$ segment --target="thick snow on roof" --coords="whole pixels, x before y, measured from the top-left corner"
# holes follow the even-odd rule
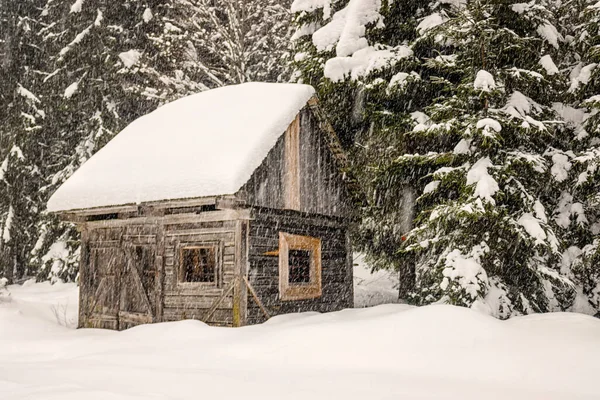
[[[312,86],[294,84],[246,83],[211,90],[186,97],[165,105],[133,122],[90,159],[61,186],[48,202],[48,210],[53,212],[151,201],[231,194],[237,192],[263,160],[279,138],[314,93]]]

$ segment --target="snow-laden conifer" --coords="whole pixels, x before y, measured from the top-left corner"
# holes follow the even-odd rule
[[[577,294],[575,310],[592,314],[600,312],[600,242],[597,237],[600,232],[600,207],[599,184],[600,174],[598,170],[600,163],[600,121],[598,111],[600,111],[600,70],[598,66],[600,62],[600,53],[597,48],[600,43],[600,5],[597,1],[586,0],[566,2],[561,9],[564,20],[570,22],[568,32],[570,56],[564,66],[569,73],[570,84],[564,102],[556,106],[570,126],[576,131],[571,141],[571,147],[576,156],[571,160],[572,168],[568,177],[571,187],[561,194],[559,206],[555,218],[567,237],[568,246],[563,255],[563,267],[577,283]]]
[[[421,41],[443,44],[442,55],[453,59],[444,77],[445,90],[437,100],[423,109],[427,122],[418,124],[407,135],[410,155],[400,157],[383,170],[380,179],[384,185],[387,175],[411,174],[417,169],[424,173],[413,180],[417,194],[415,226],[407,234],[402,253],[415,266],[416,284],[411,298],[419,305],[438,301],[481,308],[503,319],[513,314],[570,309],[575,297],[574,283],[559,269],[563,244],[552,215],[558,207],[557,201],[567,180],[573,154],[568,151],[569,132],[551,106],[564,83],[549,62],[562,40],[555,27],[552,14],[540,1],[514,6],[485,1],[470,1],[457,8],[440,23],[421,32]],[[434,190],[422,190],[431,182],[437,182]]]
[[[133,0],[114,2],[94,0],[27,0],[8,3],[0,9],[2,24],[0,43],[2,74],[12,79],[0,81],[0,116],[3,120],[0,159],[3,179],[0,185],[0,229],[8,234],[0,242],[4,275],[15,270],[17,278],[38,273],[41,279],[74,279],[77,272],[79,234],[72,225],[63,223],[44,212],[47,199],[70,175],[109,140],[132,121],[166,102],[210,88],[243,81],[285,79],[285,58],[289,19],[289,4],[286,0],[229,2],[217,2],[200,0],[144,1]]]
[[[520,313],[571,309],[576,295],[575,282],[560,267],[565,244],[554,217],[574,161],[568,145],[572,128],[552,106],[569,86],[555,63],[566,40],[560,33],[552,10],[542,1],[515,4],[475,1],[395,2],[295,2],[298,78],[317,85],[338,130],[356,144],[354,151],[359,174],[371,199],[361,229],[362,244],[379,266],[391,265],[402,271],[403,291],[416,304],[440,302],[477,307],[501,318]],[[361,48],[345,48],[342,37],[354,34]],[[324,30],[334,33],[329,43],[319,36]]]

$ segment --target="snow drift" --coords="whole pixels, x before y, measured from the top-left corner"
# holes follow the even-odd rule
[[[76,287],[69,285],[36,284],[25,287],[10,287],[12,300],[0,304],[0,394],[2,400],[35,399],[93,399],[112,400],[213,398],[218,399],[390,399],[596,399],[600,393],[597,382],[600,353],[600,321],[584,315],[561,313],[529,316],[500,321],[469,309],[447,306],[412,308],[402,305],[390,305],[325,314],[309,313],[276,317],[263,325],[235,329],[209,327],[196,320],[141,326],[122,332],[98,330],[74,330],[58,324],[71,323],[76,314]]]

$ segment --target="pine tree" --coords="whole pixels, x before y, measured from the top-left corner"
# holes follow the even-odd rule
[[[420,31],[433,21],[445,17],[452,8],[450,2],[429,2],[415,1],[393,2],[370,2],[371,8],[367,18],[361,20],[361,1],[322,2],[296,1],[292,6],[297,30],[294,36],[296,52],[296,79],[314,85],[318,90],[321,102],[327,111],[336,131],[352,155],[355,173],[365,189],[371,206],[366,209],[358,238],[360,246],[366,251],[370,262],[376,269],[393,267],[401,271],[400,290],[403,298],[412,286],[414,274],[397,255],[404,234],[408,232],[413,218],[414,191],[410,184],[418,170],[406,175],[388,175],[388,181],[384,184],[375,180],[382,168],[408,151],[403,132],[410,131],[416,122],[424,122],[423,108],[439,97],[445,88],[440,76],[445,75],[450,59],[443,56],[438,57],[441,45],[418,40]],[[341,19],[345,24],[339,36],[328,36],[329,29],[334,29]],[[343,43],[361,43],[355,50],[339,43]],[[365,35],[355,35],[363,30]]]
[[[2,110],[0,132],[0,152],[3,160],[0,165],[0,193],[2,200],[0,204],[2,234],[0,238],[1,259],[0,274],[8,278],[9,282],[26,275],[29,258],[28,250],[24,243],[31,242],[35,229],[36,217],[41,205],[41,198],[34,189],[41,182],[40,166],[44,158],[44,129],[46,113],[39,97],[30,90],[40,78],[39,72],[42,62],[40,44],[34,33],[38,27],[39,1],[29,0],[4,4],[0,11],[0,19],[3,23],[2,74],[11,79],[2,79]]]
[[[564,19],[570,22],[568,32],[571,54],[565,67],[570,73],[570,83],[565,102],[570,103],[562,106],[567,118],[574,127],[576,134],[571,142],[571,146],[574,153],[571,175],[571,189],[562,194],[557,220],[567,233],[569,246],[563,256],[564,269],[568,269],[577,285],[576,310],[592,314],[600,314],[600,241],[596,238],[600,231],[600,201],[598,180],[600,176],[598,170],[600,163],[600,120],[598,114],[600,107],[600,99],[597,94],[600,89],[600,70],[598,66],[600,62],[600,9],[595,2],[587,0],[566,1],[561,10]]]
[[[416,225],[409,233],[402,253],[416,264],[417,284],[412,298],[418,304],[440,301],[467,306],[482,306],[494,315],[504,318],[513,314],[570,309],[574,299],[573,283],[560,272],[561,241],[556,223],[551,217],[558,206],[557,201],[566,182],[571,164],[567,153],[570,135],[551,106],[558,93],[565,85],[552,59],[559,46],[559,37],[552,21],[552,15],[541,1],[511,6],[488,1],[471,1],[457,11],[456,15],[424,33],[431,41],[440,36],[450,43],[446,56],[453,56],[448,87],[449,96],[424,109],[429,121],[409,134],[413,137],[412,155],[400,158],[391,166],[393,173],[401,173],[427,164],[427,174],[419,180]]]
[[[160,18],[151,18],[152,12],[147,2],[129,1],[116,3],[97,0],[83,1],[78,0],[73,2],[48,1],[42,12],[44,27],[37,33],[43,38],[48,67],[39,89],[43,97],[51,124],[47,129],[52,138],[48,142],[49,156],[45,163],[43,172],[44,182],[38,189],[46,202],[50,196],[74,171],[124,127],[138,117],[152,110],[167,99],[176,98],[181,85],[171,62],[161,64],[162,57],[168,60],[168,55],[163,56],[151,37],[164,31],[164,21]],[[40,278],[73,280],[76,276],[79,250],[78,234],[71,224],[61,222],[54,216],[38,212],[37,240],[28,243],[32,253],[32,269],[37,270]],[[162,7],[162,2],[156,2],[154,14],[168,11],[168,7]],[[163,70],[144,64],[143,60],[154,60]]]
[[[0,6],[1,20],[8,22],[0,27],[2,69],[11,79],[1,81],[0,113],[6,113],[6,122],[0,128],[0,157],[3,180],[0,185],[0,226],[6,234],[4,240],[0,239],[0,250],[4,253],[1,274],[16,273],[16,279],[37,274],[40,279],[74,279],[77,272],[79,234],[74,227],[44,212],[47,199],[74,171],[130,122],[171,100],[217,86],[249,80],[276,80],[285,75],[285,43],[288,33],[287,0],[228,2],[228,7],[218,7],[217,2],[169,0],[128,0],[116,2],[101,0],[28,0]]]
[[[401,270],[404,282],[415,279],[410,295],[415,304],[438,302],[479,307],[501,318],[520,313],[571,309],[575,295],[574,282],[560,270],[561,254],[565,245],[554,216],[561,194],[567,186],[573,156],[568,152],[571,133],[551,105],[568,86],[553,61],[558,58],[562,40],[557,30],[553,12],[542,0],[511,5],[500,2],[455,0],[423,3],[370,2],[372,14],[360,8],[363,20],[347,17],[362,1],[336,3],[331,7],[347,15],[332,14],[329,25],[341,18],[362,23],[366,33],[359,50],[340,52],[341,39],[332,46],[320,46],[319,33],[327,29],[327,12],[310,2],[295,2],[299,33],[312,35],[299,44],[301,78],[317,85],[326,105],[331,92],[348,93],[339,88],[351,87],[350,102],[362,102],[361,107],[351,107],[331,94],[334,103],[362,111],[360,124],[337,123],[336,128],[365,148],[355,156],[371,201],[361,228],[363,246],[380,265],[390,265]],[[331,105],[327,109],[341,120],[344,114]],[[341,32],[362,32],[344,27]],[[409,50],[398,51],[399,43]]]
[[[173,27],[171,35],[179,45],[170,47],[179,52],[184,62],[184,67],[194,76],[194,80],[209,88],[250,81],[280,81],[286,79],[287,71],[287,43],[289,35],[289,4],[287,0],[220,0],[184,0],[173,5]]]

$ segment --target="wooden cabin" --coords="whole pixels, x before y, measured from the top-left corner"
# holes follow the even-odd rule
[[[49,200],[48,209],[77,224],[81,237],[79,326],[122,330],[143,323],[196,319],[218,326],[239,326],[260,323],[278,314],[309,311],[330,312],[353,306],[352,250],[349,229],[352,213],[352,183],[345,173],[346,159],[335,134],[319,107],[312,88],[307,85],[248,83],[207,91],[172,102],[135,121],[119,134],[69,178]]]

